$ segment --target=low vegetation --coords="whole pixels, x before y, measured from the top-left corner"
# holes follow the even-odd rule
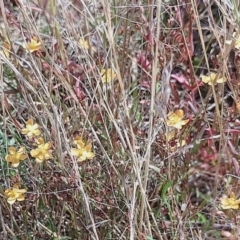
[[[0,117],[0,219],[0,239],[59,239],[100,239],[162,240],[173,239],[240,239],[238,210],[240,205],[239,177],[240,93],[240,37],[238,4],[235,0],[227,2],[213,1],[147,1],[30,0],[8,0],[0,2],[1,17],[0,28],[0,87],[1,94]]]

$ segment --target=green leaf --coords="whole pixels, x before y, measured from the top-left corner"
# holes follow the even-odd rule
[[[207,220],[205,216],[199,212],[198,211],[197,215],[200,223],[207,223]]]
[[[173,181],[171,181],[167,182],[167,183],[163,185],[161,195],[162,200],[165,200],[166,199],[166,195],[169,188],[173,185]]]

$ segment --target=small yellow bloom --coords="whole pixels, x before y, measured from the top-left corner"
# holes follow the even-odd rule
[[[240,50],[240,35],[236,40],[234,44],[234,47],[239,50]]]
[[[2,45],[2,50],[0,50],[0,55],[3,55],[8,58],[10,57],[10,52],[11,48],[10,43],[6,42],[3,42]]]
[[[222,209],[239,209],[240,199],[236,199],[236,197],[234,193],[232,191],[229,198],[226,197],[228,196],[223,196],[221,199],[221,205]]]
[[[78,46],[83,49],[88,50],[90,46],[89,47],[89,42],[83,38],[80,38],[78,42]]]
[[[24,48],[31,52],[31,53],[35,51],[38,51],[41,47],[42,43],[39,41],[38,40],[36,37],[33,37],[30,42],[26,43],[23,44],[23,48]]]
[[[168,126],[171,126],[175,128],[180,129],[189,122],[189,119],[183,120],[184,114],[183,110],[179,109],[174,112],[171,111],[167,116],[167,118],[166,122]]]
[[[101,78],[103,83],[109,83],[114,80],[114,77],[115,79],[117,75],[116,74],[111,68],[107,68],[109,69],[102,69],[101,72]]]
[[[226,82],[226,78],[224,77],[223,77],[216,79],[217,75],[218,74],[214,73],[211,72],[209,76],[203,75],[202,76],[202,80],[203,82],[209,84],[207,85],[211,85],[216,82],[217,83],[222,83]]]
[[[95,155],[92,151],[92,144],[90,143],[85,144],[83,140],[78,136],[77,136],[73,142],[77,147],[78,148],[72,148],[71,151],[72,154],[77,157],[78,161],[79,162],[80,162],[84,161],[88,159],[90,160],[94,158],[95,156]]]
[[[39,129],[39,125],[35,123],[35,125],[33,119],[29,119],[26,123],[26,127],[21,130],[21,133],[25,135],[26,135],[31,138],[31,137],[35,136],[39,136],[41,133],[41,131]]]
[[[27,157],[27,155],[25,153],[25,149],[24,147],[20,147],[18,151],[13,147],[9,147],[8,152],[9,150],[9,155],[8,153],[5,157],[5,160],[10,163],[11,163],[12,168],[13,167],[18,167],[20,163],[21,160],[25,160]]]
[[[24,193],[25,194],[27,190],[25,189],[19,189],[18,185],[16,184],[14,184],[12,189],[6,189],[4,193],[7,198],[7,202],[10,204],[12,204],[16,201],[24,201],[25,199]]]
[[[34,158],[35,158],[36,162],[41,163],[44,161],[52,158],[51,151],[51,143],[45,143],[43,139],[44,138],[38,138],[36,144],[37,142],[37,148],[30,151],[31,156]]]

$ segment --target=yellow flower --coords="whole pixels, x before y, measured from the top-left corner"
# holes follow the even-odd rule
[[[31,53],[35,51],[38,51],[41,47],[42,44],[41,43],[36,37],[33,37],[30,42],[26,43],[23,44],[23,48],[24,48],[31,52]]]
[[[95,156],[95,155],[92,151],[92,144],[90,143],[85,144],[83,140],[78,136],[77,136],[73,142],[77,147],[78,148],[72,148],[71,151],[72,154],[77,157],[78,162],[80,162],[84,161],[88,159],[90,160],[94,158]]]
[[[115,77],[117,76],[115,72],[110,68],[106,69],[102,69],[101,72],[101,78],[103,83],[108,83],[114,80]]]
[[[240,50],[240,35],[236,40],[234,44],[234,47],[239,50]]]
[[[3,55],[8,58],[10,57],[10,52],[11,48],[10,43],[6,42],[3,42],[2,45],[2,50],[0,50],[0,55]]]
[[[78,42],[78,45],[80,48],[88,50],[90,46],[89,47],[89,42],[83,38],[80,38]]]
[[[18,151],[13,147],[9,147],[8,152],[9,150],[9,155],[8,153],[5,157],[5,160],[10,163],[11,163],[12,168],[13,167],[18,167],[20,163],[21,160],[25,160],[27,157],[27,155],[25,153],[25,149],[24,147],[20,147]]]
[[[37,142],[37,148],[32,150],[31,151],[30,153],[33,158],[35,158],[36,162],[41,163],[44,161],[52,158],[51,151],[51,143],[45,143],[43,139],[44,138],[38,138],[36,144]]]
[[[26,135],[31,138],[31,137],[35,136],[39,136],[41,133],[41,131],[39,129],[39,125],[35,123],[35,125],[33,119],[29,119],[26,123],[26,128],[23,128],[21,131],[22,134]]]
[[[6,189],[4,193],[7,198],[7,202],[10,204],[13,204],[17,199],[17,201],[21,201],[25,200],[24,192],[25,194],[27,190],[25,189],[19,189],[18,185],[16,184],[14,184],[12,189]]]
[[[217,83],[222,83],[226,82],[226,78],[224,77],[223,77],[216,79],[217,75],[218,74],[214,73],[211,72],[209,76],[203,75],[202,76],[202,80],[203,82],[209,84],[207,85],[211,85],[216,82]]]
[[[232,191],[229,198],[228,198],[225,196],[224,195],[221,199],[221,205],[222,209],[239,209],[240,199],[236,199],[236,197],[234,193]]]
[[[189,119],[183,120],[182,120],[184,116],[184,114],[183,110],[179,109],[174,112],[171,111],[167,116],[167,118],[166,122],[168,126],[171,126],[175,128],[180,129],[189,122]]]
[[[84,148],[85,147],[85,143],[84,142],[80,136],[76,136],[73,142],[76,146],[77,145],[78,148]]]

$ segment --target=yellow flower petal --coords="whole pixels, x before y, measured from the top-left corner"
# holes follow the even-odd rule
[[[184,117],[184,113],[182,109],[179,109],[174,112],[171,111],[167,116],[167,118],[166,122],[168,126],[171,126],[175,128],[180,129],[189,122],[189,119],[183,120],[181,119]]]
[[[217,83],[222,83],[226,82],[226,78],[224,77],[222,77],[216,80]]]
[[[174,127],[178,129],[182,129],[182,126],[186,125],[189,121],[189,119],[185,119],[187,120],[182,120],[178,122],[175,124],[174,123]]]
[[[5,160],[8,162],[12,162],[12,156],[8,154],[5,156]]]
[[[32,119],[28,119],[26,123],[27,127],[29,125],[33,125],[34,124],[34,120]]]
[[[77,136],[73,142],[76,146],[77,145],[78,148],[82,148],[86,145],[85,144],[81,138],[78,137]]]
[[[202,78],[202,82],[207,83],[209,85],[211,85],[215,83],[216,80],[216,83],[222,83],[226,82],[227,79],[224,77],[220,77],[216,79],[217,75],[218,74],[214,73],[211,72],[209,76],[202,75],[204,76],[200,77]]]
[[[223,203],[222,208],[223,209],[225,210],[230,209],[239,209],[239,205],[226,203],[225,206]]]
[[[233,35],[233,36],[235,39],[234,43],[234,47],[239,50],[240,50],[240,34],[237,38],[236,35],[236,31]],[[226,40],[226,42],[227,42],[227,41]]]
[[[92,160],[95,156],[96,155],[92,152],[90,152],[83,150],[79,156],[78,158],[78,162],[80,162],[84,161],[88,159],[88,160]]]
[[[44,161],[44,159],[37,158],[34,160],[38,163],[43,163]]]
[[[186,141],[184,140],[180,140],[182,141],[177,141],[177,147],[182,147],[186,145]]]
[[[44,139],[40,137],[40,138],[37,139],[36,142],[37,145],[43,145],[45,143]]]
[[[42,133],[41,132],[39,129],[39,125],[35,123],[34,123],[33,119],[29,119],[26,123],[26,127],[21,130],[21,133],[25,135],[26,135],[31,138],[31,137],[38,136]]]
[[[11,163],[12,168],[13,167],[18,167],[21,160],[25,160],[27,157],[27,155],[25,153],[25,149],[24,147],[20,147],[18,151],[13,147],[10,147],[8,150],[9,152],[10,153],[5,156],[5,160],[10,163]]]
[[[240,199],[236,199],[235,194],[233,192],[229,195],[231,196],[228,198],[225,196],[221,198],[221,205],[222,209],[239,209]]]
[[[48,150],[51,148],[51,143],[47,143],[43,144],[43,149]]]
[[[33,149],[30,151],[30,155],[34,158],[35,158],[36,162],[41,163],[44,161],[52,158],[51,151],[51,143],[45,143],[43,139],[44,138],[39,138],[38,140],[37,138],[37,143],[40,143],[37,146],[37,148]]]
[[[77,148],[72,148],[71,151],[72,155],[77,157],[77,161],[80,162],[84,161],[88,159],[90,160],[94,158],[95,156],[95,155],[92,151],[92,144],[90,143],[86,144],[81,140],[83,139],[76,138],[75,139],[74,143],[78,145],[77,146]],[[77,144],[78,142],[80,144]]]
[[[11,166],[14,167],[18,167],[20,163],[21,162],[15,162],[17,163],[12,163]]]
[[[86,152],[85,154],[86,158],[90,160],[94,158],[95,156],[96,155],[92,152]]]
[[[31,156],[33,157],[37,157],[38,153],[39,153],[38,149],[34,149],[30,151]]]
[[[41,43],[36,37],[33,37],[30,42],[26,43],[23,44],[23,48],[24,48],[30,52],[33,53],[31,52],[38,51],[40,49],[42,44]]]
[[[14,192],[15,190],[18,194],[22,194],[27,192],[27,190],[25,189],[19,189],[19,186],[16,184],[14,184],[13,186]]]
[[[18,195],[20,196],[16,199],[19,201],[24,201],[25,199],[24,195]]]
[[[13,147],[9,147],[9,149],[8,150],[11,155],[15,154],[16,153],[16,149]]]
[[[24,160],[28,157],[27,156],[26,154],[22,154],[19,156],[19,160]]]
[[[209,83],[211,80],[212,79],[208,76],[203,75],[202,78],[202,82],[207,83]]]
[[[91,151],[92,147],[92,145],[93,144],[89,143],[85,146],[85,150],[87,151]]]
[[[7,202],[12,205],[13,204],[16,202],[16,198],[9,198],[8,197]]]
[[[116,74],[111,68],[107,68],[109,69],[102,69],[101,72],[101,78],[103,83],[108,83],[112,82],[117,75]]]
[[[184,115],[184,113],[182,109],[179,109],[175,111],[175,113],[178,117],[182,119]]]
[[[15,183],[12,189],[6,189],[4,193],[7,198],[7,202],[10,204],[16,203],[14,202],[16,201],[23,201],[25,198],[24,194],[25,194],[27,190],[25,189],[19,189],[18,185],[16,184]]]
[[[79,154],[79,149],[73,148],[72,147],[71,152],[72,154],[77,157],[81,154]]]
[[[7,196],[11,196],[10,195],[11,190],[10,189],[6,189],[4,193],[6,197]]]
[[[78,46],[81,48],[88,50],[90,46],[89,47],[89,42],[83,38],[80,38],[79,43],[78,41]]]

